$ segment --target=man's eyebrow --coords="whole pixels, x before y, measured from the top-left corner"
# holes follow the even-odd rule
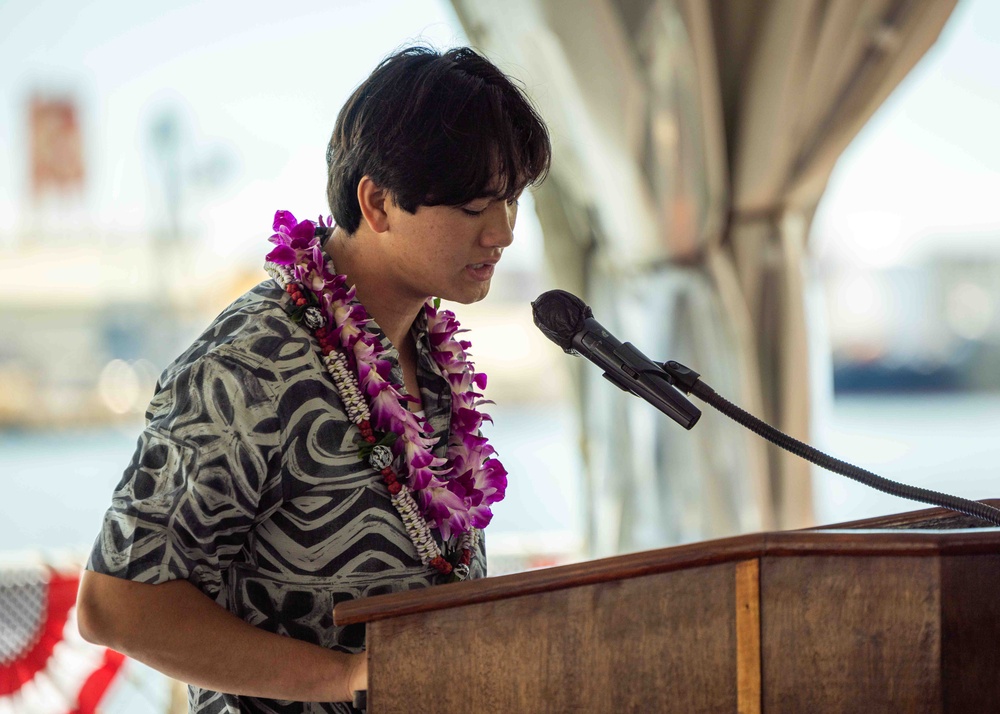
[[[480,201],[484,200],[489,201],[500,200],[503,198],[503,194],[497,193],[485,193],[469,198],[466,202]]]

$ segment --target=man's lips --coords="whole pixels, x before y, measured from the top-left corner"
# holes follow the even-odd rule
[[[488,280],[492,277],[496,263],[494,260],[480,263],[470,264],[466,266],[466,270],[476,279],[482,281]]]

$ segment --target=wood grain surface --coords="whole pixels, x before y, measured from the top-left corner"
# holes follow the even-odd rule
[[[735,570],[735,596],[737,679],[737,714],[761,714],[761,648],[760,633],[759,560],[755,559],[738,563]]]
[[[920,714],[941,711],[940,658],[941,654],[939,558],[806,556],[797,558],[766,558],[761,561],[761,613],[763,710],[767,712],[815,712],[852,714],[859,712],[902,712]]]
[[[944,508],[936,507],[901,513],[878,516],[849,522],[813,527],[805,530],[873,529],[900,528],[924,528],[930,525],[936,525],[943,522],[948,529],[957,526],[969,528],[988,528],[993,526],[987,522]],[[1000,509],[1000,499],[983,499],[978,501]]]
[[[963,516],[938,509],[816,529],[749,535],[338,604],[334,614],[338,625],[367,622],[370,677],[369,712],[629,712],[865,712],[950,713],[1000,711],[1000,528],[968,528]]]
[[[942,680],[945,712],[973,712],[1000,711],[1000,556],[956,556],[944,559],[941,564],[942,618]]]
[[[414,712],[467,714],[505,712],[645,712],[689,714],[737,711],[734,563],[555,591],[378,621],[369,624],[369,713]]]

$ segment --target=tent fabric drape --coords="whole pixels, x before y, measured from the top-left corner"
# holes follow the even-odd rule
[[[769,2],[722,2],[709,4],[712,14],[731,179],[731,210],[728,230],[715,235],[709,251],[722,250],[734,264],[757,343],[760,388],[765,417],[781,430],[808,442],[810,422],[808,344],[805,306],[804,265],[809,224],[838,157],[869,118],[936,39],[956,3],[952,0],[876,0],[829,1],[773,0]],[[809,464],[769,446],[772,503],[779,526],[795,528],[812,524]]]
[[[526,85],[550,126],[555,154],[550,180],[535,195],[548,255],[559,285],[584,296],[604,324],[654,358],[679,360],[697,370],[721,393],[800,439],[808,440],[810,417],[804,274],[810,220],[838,156],[879,105],[933,43],[954,5],[954,0],[720,0],[510,0],[502,5],[482,0],[452,0],[470,39]],[[688,434],[645,405],[609,386],[591,367],[578,367],[587,474],[587,539],[593,556],[768,528],[805,526],[812,522],[809,466],[769,450],[763,443],[711,412]]]

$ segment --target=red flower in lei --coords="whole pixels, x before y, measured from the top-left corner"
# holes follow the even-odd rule
[[[491,506],[504,498],[508,474],[480,431],[483,421],[491,418],[477,409],[486,402],[481,391],[486,385],[486,375],[475,371],[468,354],[470,342],[456,338],[463,331],[452,312],[438,309],[431,299],[424,305],[431,355],[452,389],[451,426],[445,458],[435,457],[431,450],[435,444],[429,422],[408,410],[401,386],[392,380],[391,367],[375,334],[365,329],[372,321],[342,274],[338,276],[316,237],[317,224],[307,220],[299,223],[289,211],[276,212],[273,227],[275,232],[269,240],[277,246],[267,255],[269,272],[277,278],[283,278],[301,317],[317,337],[331,373],[337,372],[338,351],[346,358],[347,369],[356,376],[361,411],[370,414],[370,425],[356,418],[367,442],[390,440],[393,457],[402,456],[406,469],[399,482],[390,467],[381,471],[394,499],[404,485],[414,495],[422,518],[445,539],[486,527],[492,518]],[[468,566],[469,554],[467,549],[458,562]],[[332,227],[320,217],[319,226]]]

